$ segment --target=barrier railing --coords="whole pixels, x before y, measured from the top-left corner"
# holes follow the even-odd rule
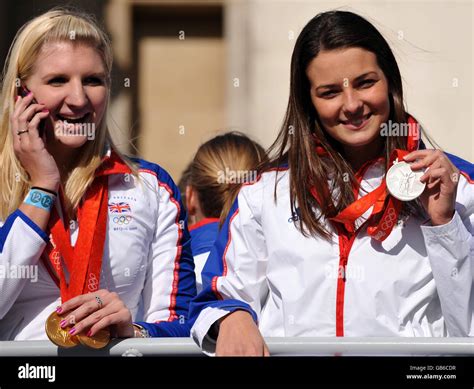
[[[271,354],[275,356],[449,356],[474,356],[474,338],[343,338],[319,338],[301,337],[299,338],[265,338]],[[105,348],[100,350],[93,350],[80,346],[70,349],[63,349],[59,348],[49,341],[6,341],[0,342],[0,357],[5,356],[117,356],[198,356],[204,355],[191,338],[160,338],[140,339],[130,338],[132,339],[114,340]]]

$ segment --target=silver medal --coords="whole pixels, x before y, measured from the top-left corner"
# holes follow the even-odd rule
[[[392,196],[402,201],[410,201],[415,199],[421,195],[425,188],[426,184],[421,182],[420,179],[425,172],[424,170],[414,171],[411,170],[410,164],[403,161],[396,161],[388,171],[386,177],[386,183],[388,190]]]

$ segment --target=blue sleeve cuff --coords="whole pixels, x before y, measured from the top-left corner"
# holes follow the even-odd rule
[[[191,326],[188,321],[181,322],[178,320],[174,320],[176,321],[168,322],[149,323],[147,322],[137,322],[135,323],[145,328],[148,332],[151,337],[190,337],[190,332]]]
[[[19,209],[18,209],[13,213],[15,214],[16,212],[18,216],[28,225],[47,243],[49,240],[49,236],[34,222],[26,215]]]
[[[227,311],[231,313],[238,310],[243,310],[249,313],[252,317],[255,323],[258,325],[258,319],[257,315],[254,310],[250,306],[250,305],[244,302],[234,299],[230,299],[226,300],[220,300],[209,303],[205,308],[215,308]]]
[[[230,313],[234,312],[238,310],[243,310],[249,313],[257,326],[258,326],[258,319],[257,315],[253,309],[248,306],[230,306],[228,307],[222,307],[220,308],[226,310]]]
[[[3,249],[3,245],[12,227],[14,222],[18,217],[21,219],[47,243],[49,240],[49,236],[35,223],[19,209],[17,209],[11,214],[10,214],[1,228],[0,233],[0,251],[4,250]]]

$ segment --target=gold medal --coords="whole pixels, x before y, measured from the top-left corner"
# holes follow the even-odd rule
[[[107,327],[106,329],[102,329],[98,331],[95,335],[91,337],[81,334],[77,335],[78,340],[81,344],[94,349],[99,349],[103,348],[109,344],[110,340],[110,331]]]
[[[43,259],[55,271],[51,272],[53,278],[59,286],[62,304],[77,296],[98,291],[105,242],[107,234],[108,206],[108,176],[115,174],[128,174],[132,172],[125,162],[116,153],[112,153],[96,171],[94,179],[77,210],[77,218],[80,222],[78,228],[80,232],[75,245],[71,246],[71,236],[70,221],[64,209],[65,199],[64,192],[60,186],[58,199],[64,219],[54,206],[48,224],[48,228],[50,232],[50,244],[47,245],[45,255]],[[62,347],[73,347],[79,344],[96,349],[104,347],[110,342],[110,329],[104,329],[92,337],[80,334],[72,335],[68,333],[70,328],[63,330],[59,325],[62,318],[54,311],[48,318],[45,325],[47,336],[52,342]],[[103,304],[97,295],[96,298],[100,309]],[[67,268],[69,275],[69,282],[66,281],[65,271]]]
[[[60,347],[69,348],[77,346],[79,343],[77,336],[69,334],[67,326],[64,330],[60,326],[60,322],[64,319],[58,315],[55,310],[48,318],[46,321],[45,326],[46,333],[51,342],[55,344]]]

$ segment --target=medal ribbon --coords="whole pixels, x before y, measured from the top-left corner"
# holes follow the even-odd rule
[[[53,209],[48,226],[51,233],[51,240],[46,249],[49,265],[51,265],[56,273],[53,278],[60,288],[62,303],[78,295],[98,290],[99,286],[100,274],[107,227],[108,189],[108,176],[112,174],[124,174],[131,173],[130,168],[121,160],[117,154],[112,153],[110,157],[104,160],[100,168],[96,171],[95,178],[91,186],[87,191],[78,209],[77,216],[79,227],[78,237],[75,246],[71,246],[71,239],[70,224],[62,205],[64,204],[62,191],[60,190],[58,199],[62,208],[63,220],[58,214],[56,208]],[[69,284],[67,284],[64,273],[61,258],[65,259],[64,264],[69,272]]]
[[[368,220],[367,234],[377,240],[382,241],[386,239],[392,230],[398,218],[398,215],[402,207],[402,202],[389,194],[386,185],[386,177],[384,177],[381,184],[375,189],[348,206],[334,217],[330,218],[331,221],[338,223],[343,226],[349,234],[355,233],[355,221],[360,217],[368,210],[372,207],[374,207]],[[417,148],[418,144],[417,140],[413,136],[409,130],[407,142],[407,150],[396,149],[392,151],[390,156],[389,167],[393,165],[395,160],[402,161],[404,156]],[[369,161],[363,165],[356,174],[357,179],[361,181],[366,171],[374,161]],[[323,156],[328,155],[325,149],[317,144],[316,151],[318,155]],[[321,204],[320,200],[315,187],[311,187],[310,190],[315,199]],[[409,126],[417,125],[416,120],[409,115],[408,122]],[[378,223],[375,220],[374,216],[383,211],[383,213]],[[357,198],[360,187],[354,187],[354,196]],[[329,191],[327,187],[322,187],[326,194]],[[387,205],[384,210],[384,205],[388,196]]]

